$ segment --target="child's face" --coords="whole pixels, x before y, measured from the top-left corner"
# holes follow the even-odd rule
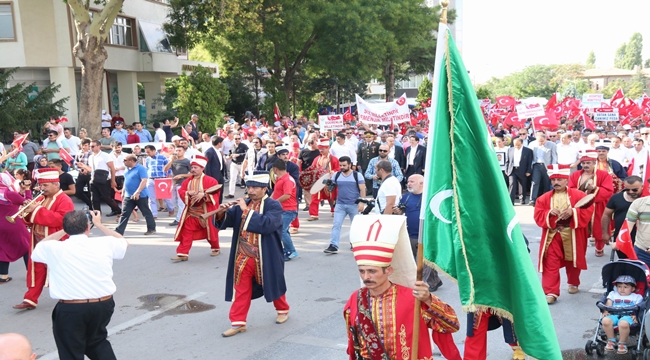
[[[625,283],[617,283],[617,290],[619,294],[624,296],[632,294],[635,290],[635,286]]]

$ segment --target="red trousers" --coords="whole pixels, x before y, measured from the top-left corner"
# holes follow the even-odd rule
[[[451,333],[441,333],[433,330],[432,335],[435,344],[439,349],[441,354],[445,359],[450,360],[462,360],[458,349],[454,342],[453,337]]]
[[[473,330],[473,336],[466,336],[463,360],[485,360],[487,357],[487,335],[489,323],[490,314],[481,314],[482,317],[477,328]],[[510,346],[517,346],[517,344],[510,344]],[[468,326],[472,326],[474,324],[468,324]]]
[[[30,303],[34,306],[38,304],[38,300],[43,290],[46,281],[47,275],[47,267],[44,263],[36,262],[32,262],[31,258],[28,264],[27,279],[27,285],[28,289],[24,296],[24,301]],[[34,284],[32,287],[32,273],[34,278]]]
[[[192,246],[193,241],[207,239],[210,245],[213,250],[219,249],[218,232],[213,228],[211,228],[211,239],[208,239],[207,229],[201,227],[198,219],[189,216],[184,220],[183,226],[180,230],[176,239],[179,243],[177,250],[177,255],[189,255],[189,252]]]
[[[297,215],[296,218],[291,222],[290,227],[293,228],[298,229],[300,226],[299,218]]]
[[[569,285],[580,286],[580,280],[579,278],[581,271],[580,269],[573,267],[573,262],[564,260],[564,254],[563,245],[560,234],[556,233],[549,246],[546,254],[543,259],[542,286],[545,294],[553,296],[556,298],[559,297],[560,291],[560,275],[559,270],[563,267],[565,267]],[[574,256],[578,256],[581,254],[574,254]]]
[[[253,280],[256,275],[256,268],[255,261],[249,259],[242,270],[239,281],[239,284],[235,283],[234,287],[233,302],[230,309],[229,318],[233,326],[245,326],[247,316],[251,303],[252,298]],[[289,311],[289,305],[286,300],[286,296],[284,294],[279,298],[272,301],[278,314],[287,314]]]
[[[319,217],[319,209],[321,200],[327,200],[330,206],[332,214],[334,211],[334,206],[335,192],[328,196],[325,190],[321,190],[318,194],[312,194],[312,198],[309,207],[309,215],[315,217]]]

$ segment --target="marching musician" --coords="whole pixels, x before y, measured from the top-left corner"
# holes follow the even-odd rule
[[[613,187],[612,178],[608,172],[596,169],[596,163],[598,160],[598,155],[596,150],[589,149],[584,151],[580,159],[582,170],[575,171],[570,177],[568,187],[580,190],[588,194],[594,194],[594,215],[590,225],[590,232],[595,239],[595,244],[596,248],[595,253],[598,258],[604,256],[604,247],[603,236],[601,226],[601,219],[607,203],[613,192]]]
[[[20,190],[16,192],[13,188],[13,178],[7,173],[0,173],[0,285],[8,282],[13,279],[8,276],[9,264],[23,257],[26,265],[29,248],[29,243],[30,235],[22,219],[16,216],[19,210],[19,205],[23,204],[26,199],[31,201],[32,195],[30,190],[31,182],[28,178],[19,182]]]
[[[341,169],[337,158],[329,153],[330,145],[328,138],[321,138],[318,143],[318,148],[320,155],[315,158],[312,164],[313,167],[320,169],[324,173],[328,173],[332,174]],[[336,188],[331,194],[326,187],[316,194],[311,193],[312,200],[309,207],[309,213],[310,217],[306,221],[311,221],[318,220],[320,201],[327,200],[330,206],[332,217],[334,213],[334,201],[336,198]]]
[[[63,225],[63,218],[66,213],[74,210],[74,206],[70,197],[62,192],[59,185],[59,174],[56,168],[44,168],[39,170],[38,177],[38,186],[43,198],[39,201],[33,201],[26,205],[23,211],[25,215],[24,218],[27,222],[32,224],[31,238],[27,277],[27,284],[28,290],[24,296],[24,300],[12,308],[21,310],[25,309],[30,310],[36,308],[38,303],[38,299],[46,283],[47,271],[46,264],[35,262],[31,259],[31,255],[36,245],[44,238],[62,229]]]
[[[547,170],[553,189],[540,196],[535,204],[534,217],[536,223],[542,230],[541,244],[539,250],[539,270],[542,274],[542,285],[548,305],[555,303],[560,294],[560,276],[559,271],[562,267],[566,268],[569,295],[579,293],[580,276],[581,270],[587,270],[586,256],[588,225],[593,215],[593,207],[588,203],[581,207],[579,202],[588,195],[574,188],[568,188],[570,169],[569,165],[560,165],[554,164],[548,166]]]
[[[200,155],[196,155],[191,162],[190,177],[184,180],[178,191],[180,197],[185,204],[175,236],[175,241],[179,242],[177,249],[177,256],[170,259],[176,261],[187,261],[193,241],[207,239],[212,249],[210,256],[218,256],[220,252],[218,233],[217,229],[209,219],[205,219],[200,215],[219,209],[219,203],[218,192],[210,193],[205,192],[218,184],[217,180],[202,173],[209,160],[205,157]]]
[[[623,181],[627,177],[627,173],[621,164],[617,161],[609,157],[609,148],[606,144],[608,143],[603,143],[596,146],[596,150],[598,155],[597,166],[597,170],[602,170],[608,172],[612,179],[614,191],[614,193],[620,193],[624,188]]]

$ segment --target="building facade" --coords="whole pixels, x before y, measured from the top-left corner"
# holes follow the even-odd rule
[[[124,2],[122,10],[111,27],[109,37],[105,45],[108,55],[105,66],[102,100],[102,108],[114,115],[118,111],[128,124],[161,110],[156,108],[154,101],[164,90],[164,79],[178,76],[184,72],[190,72],[198,64],[207,67],[218,77],[219,71],[217,64],[189,61],[186,52],[171,46],[162,28],[170,9],[165,0],[130,0]],[[81,62],[74,57],[72,50],[76,42],[77,35],[71,12],[67,4],[60,0],[0,0],[0,69],[18,68],[10,85],[17,83],[35,83],[33,90],[37,92],[52,82],[61,85],[57,98],[70,97],[65,105],[68,110],[65,115],[69,121],[66,126],[78,128],[78,102],[81,85]],[[144,86],[144,101],[138,98],[138,82]],[[101,5],[96,6],[91,2],[91,14],[101,11]],[[140,106],[144,102],[147,114],[142,113]]]

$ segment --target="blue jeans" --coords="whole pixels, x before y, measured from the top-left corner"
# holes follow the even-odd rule
[[[330,244],[338,249],[339,245],[340,237],[340,232],[343,222],[348,215],[351,222],[358,213],[358,204],[342,204],[337,202],[334,211],[334,221],[332,230],[331,235],[331,239]]]
[[[282,215],[283,227],[282,231],[282,235],[283,253],[292,253],[296,251],[292,241],[291,236],[289,232],[289,228],[291,223],[297,216],[297,211],[283,211]]]
[[[153,216],[157,218],[158,212],[158,207],[155,193],[154,180],[150,178],[147,181],[147,188],[149,196],[149,206]],[[164,201],[168,210],[171,211],[173,210],[173,206],[170,199],[166,199],[162,201]]]
[[[171,202],[173,206],[177,206],[178,208],[175,220],[180,223],[180,218],[183,211],[185,207],[185,202],[184,204],[183,199],[180,198],[178,191],[180,189],[181,185],[174,185],[172,188],[172,197]],[[169,210],[173,210],[173,207],[169,209]]]

